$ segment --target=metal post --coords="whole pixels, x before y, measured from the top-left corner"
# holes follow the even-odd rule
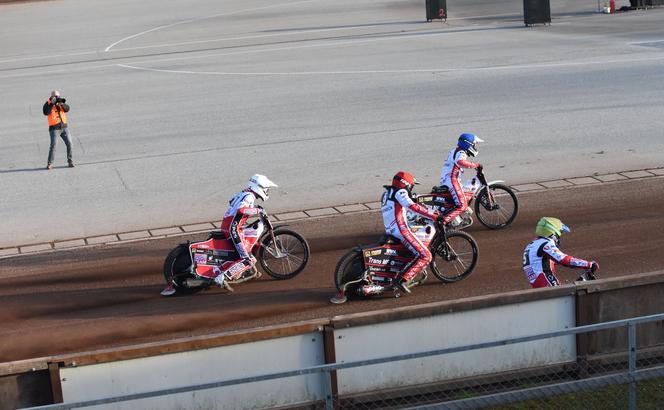
[[[630,377],[629,392],[629,410],[637,410],[637,398],[636,383],[634,379],[636,368],[636,324],[631,321],[628,325],[628,345],[629,353],[628,362],[629,364],[628,373]]]
[[[324,371],[325,379],[325,406],[326,410],[333,410],[334,406],[332,390],[332,382],[331,371]]]

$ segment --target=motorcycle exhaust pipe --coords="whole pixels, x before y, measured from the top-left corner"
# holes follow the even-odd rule
[[[359,287],[357,290],[358,293],[363,296],[378,295],[383,293],[385,289],[385,287],[378,285],[364,285],[366,286]]]
[[[191,278],[185,280],[184,283],[186,286],[191,288],[198,287],[202,286],[208,283],[209,281],[202,279],[195,279]]]

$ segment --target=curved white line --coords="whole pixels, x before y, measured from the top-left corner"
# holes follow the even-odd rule
[[[190,19],[156,27],[133,35],[131,35],[119,40],[105,48],[105,53],[115,46],[127,40],[141,36],[145,34],[166,28],[189,23],[223,16],[227,16],[273,8],[289,6],[306,3],[321,1],[322,0],[302,0],[288,3],[275,4],[267,6],[238,10],[230,12],[220,13],[208,16]]]
[[[191,20],[182,21],[166,25],[159,26],[148,30],[143,31],[139,33],[123,38],[108,46],[104,50],[104,52],[108,52],[112,48],[117,45],[127,40],[141,36],[145,34],[165,28],[174,26],[176,25],[188,23],[194,21],[194,19],[189,19]]]
[[[377,24],[358,27],[345,27],[325,29],[299,30],[294,30],[289,32],[268,34],[242,36],[236,37],[227,37],[212,39],[191,41],[175,43],[165,43],[142,46],[121,48],[122,51],[130,51],[146,49],[192,45],[219,42],[256,39],[289,36],[314,33],[331,32],[360,29],[358,28],[376,27],[381,26]]]
[[[413,69],[375,70],[356,70],[322,71],[280,72],[229,72],[178,70],[171,70],[146,67],[134,66],[126,64],[117,64],[117,66],[130,69],[163,73],[180,74],[214,75],[233,76],[302,76],[325,75],[352,75],[375,74],[442,73],[447,73],[479,71],[519,70],[536,69],[542,69],[566,67],[631,63],[664,60],[664,56],[646,58],[632,59],[628,57],[625,59],[603,60],[583,62],[549,63],[521,65],[494,66],[462,68],[447,68]]]
[[[170,62],[183,60],[190,61],[194,59],[201,59],[217,57],[249,54],[274,52],[314,48],[330,47],[387,41],[416,39],[422,37],[462,34],[456,31],[427,32],[429,31],[415,34],[410,33],[406,36],[399,34],[375,38],[365,38],[337,41],[321,40],[317,43],[309,44],[264,48],[239,50],[227,52],[196,55],[190,55],[179,57],[174,57],[144,61],[146,64]],[[487,28],[494,27],[493,24],[488,26],[476,26],[479,28]],[[248,49],[253,46],[247,46]]]
[[[165,43],[134,47],[126,47],[121,50],[126,51],[177,46],[200,44],[216,42],[242,40],[294,35],[323,32],[330,32],[346,30],[352,30],[382,26],[382,24],[372,24],[370,25],[355,26],[323,29],[301,30],[294,30],[289,32],[248,36],[219,38],[215,39],[202,40],[174,43]],[[150,32],[180,24],[183,24],[199,20],[200,19],[191,19],[186,21],[165,25],[136,34],[125,38],[107,47],[104,51],[108,51],[113,47],[121,42],[131,39]],[[460,20],[478,18],[493,18],[509,16],[513,14],[493,14],[495,15],[474,16],[451,18],[446,21]],[[219,15],[214,16],[206,16],[205,18],[219,17]],[[245,12],[244,10],[233,13]],[[311,1],[318,1],[316,0],[308,0]]]

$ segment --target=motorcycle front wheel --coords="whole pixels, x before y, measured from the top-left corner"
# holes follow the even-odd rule
[[[192,287],[187,286],[186,281],[195,279],[195,275],[191,272],[192,262],[188,247],[185,245],[179,245],[170,252],[165,260],[163,269],[166,282],[173,285],[177,294],[192,294],[200,291],[206,288],[208,284]]]
[[[443,282],[451,283],[460,281],[468,277],[474,270],[479,258],[479,253],[477,244],[473,237],[466,233],[461,231],[447,231],[447,242],[442,234],[431,243],[430,248],[432,255],[432,260],[429,266],[436,277]]]
[[[288,229],[278,228],[274,230],[273,235],[267,234],[263,239],[257,256],[263,270],[272,277],[279,280],[291,279],[303,271],[307,265],[310,254],[310,249],[306,240],[298,233]]]
[[[364,270],[362,262],[362,253],[355,250],[352,250],[343,256],[339,261],[335,269],[335,283],[337,290],[341,292],[345,284],[352,283],[346,287],[345,292],[349,297],[358,297],[357,289],[364,284],[360,280],[364,274]]]
[[[487,188],[483,188],[477,196],[475,204],[475,212],[481,224],[490,229],[501,229],[511,224],[516,218],[518,211],[518,200],[513,190],[508,186],[501,184],[492,184]],[[493,197],[493,201],[490,200],[487,189],[490,190]]]

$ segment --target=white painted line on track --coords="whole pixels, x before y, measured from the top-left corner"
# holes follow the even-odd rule
[[[327,71],[275,72],[254,72],[210,71],[176,70],[152,68],[126,64],[116,64],[120,67],[130,69],[172,74],[205,75],[238,76],[303,76],[326,75],[360,75],[369,74],[373,75],[380,74],[455,73],[477,72],[482,71],[526,70],[539,69],[545,69],[584,66],[618,64],[630,64],[637,62],[659,61],[664,60],[664,55],[655,57],[633,58],[627,54],[624,59],[618,59],[586,61],[551,63],[527,64],[504,65],[477,67],[453,68],[400,69],[386,70],[349,70]]]
[[[222,13],[201,17],[189,19],[157,27],[134,34],[121,39],[106,47],[104,51],[107,52],[117,45],[130,39],[138,37],[151,32],[175,26],[218,17],[227,16],[275,8],[292,6],[301,4],[322,1],[320,0],[302,0],[293,2],[274,4],[267,6],[245,9]]]
[[[158,48],[171,47],[219,42],[268,38],[299,35],[304,34],[333,32],[354,30],[379,27],[384,27],[386,22],[396,26],[400,22],[388,22],[390,21],[375,24],[359,25],[344,27],[304,30],[293,30],[288,32],[234,37],[224,37],[213,39],[189,41],[185,42],[171,43],[153,44],[144,46],[128,47],[112,50],[115,51],[129,51]],[[475,16],[451,18],[447,21],[461,20],[477,18],[494,18],[510,16],[513,14],[499,14],[495,15]],[[163,28],[175,25],[175,24],[163,26],[140,33],[138,34],[145,34]],[[183,24],[199,20],[197,19],[189,19],[191,20],[180,22]],[[363,35],[379,34],[383,34],[378,32],[376,33],[366,33]],[[421,21],[423,26],[428,23]],[[562,24],[571,24],[571,22],[567,22]],[[139,35],[129,36],[133,38]],[[428,30],[432,29],[429,25]],[[106,51],[109,51],[108,46]]]
[[[131,51],[157,48],[172,47],[219,42],[259,39],[300,35],[302,34],[321,33],[354,30],[363,28],[380,27],[380,23],[375,25],[357,26],[324,29],[302,30],[296,30],[280,33],[254,35],[234,37],[225,37],[213,39],[192,41],[175,43],[165,43],[134,47],[130,47],[113,50],[116,51]],[[371,34],[382,34],[380,33],[368,33]],[[368,35],[366,33],[362,35]]]

